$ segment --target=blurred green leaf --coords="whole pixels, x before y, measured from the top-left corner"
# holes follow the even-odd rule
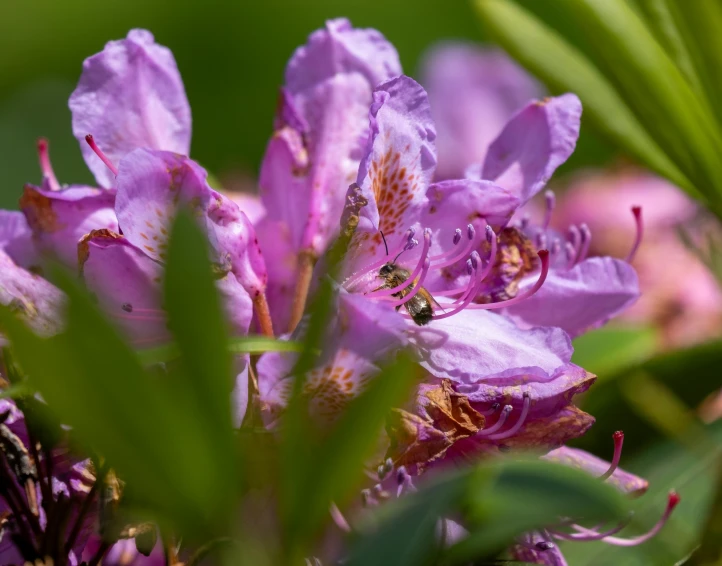
[[[646,129],[702,193],[722,212],[722,169],[719,164],[718,156],[722,150],[722,139],[716,125],[715,117],[705,100],[697,97],[685,78],[634,11],[625,0],[563,0],[564,4],[584,31],[595,52],[594,63],[614,84]]]
[[[645,360],[652,356],[658,348],[658,331],[653,327],[623,327],[607,326],[600,329],[588,332],[574,340],[574,352],[572,362],[597,375],[600,380],[606,379],[607,376]]]
[[[722,342],[715,341],[685,349],[662,353],[640,364],[621,369],[595,384],[584,397],[582,407],[597,418],[597,422],[578,443],[596,454],[603,454],[610,450],[610,438],[615,430],[625,430],[625,447],[632,452],[651,442],[661,438],[660,431],[649,423],[646,417],[641,415],[637,403],[651,403],[652,401],[639,394],[636,403],[630,403],[628,396],[632,391],[624,387],[635,374],[642,374],[658,383],[674,395],[688,409],[696,406],[720,387],[719,370],[722,365]]]
[[[444,559],[453,564],[462,564],[492,556],[512,543],[516,537],[530,530],[555,523],[563,516],[582,516],[591,520],[613,520],[625,516],[627,503],[617,490],[578,470],[538,460],[508,460],[500,459],[462,470],[456,470],[432,481],[417,492],[387,503],[377,512],[374,523],[352,546],[350,564],[354,566],[363,564],[386,565],[408,564],[412,565],[432,564],[438,556],[438,535],[437,522],[440,517],[463,517],[462,522],[470,531],[469,536],[444,551]]]
[[[474,5],[486,29],[509,53],[556,92],[572,91],[580,97],[584,106],[584,118],[591,120],[595,128],[611,138],[612,142],[623,147],[651,168],[696,196],[701,196],[689,180],[647,132],[615,89],[599,71],[581,52],[536,18],[509,0],[475,0]]]
[[[231,337],[228,341],[227,347],[230,352],[238,354],[261,354],[267,352],[299,352],[303,347],[302,343],[288,340],[280,340],[260,335],[256,336]],[[181,355],[177,344],[169,343],[158,347],[142,349],[136,352],[143,365],[168,362],[176,359]]]
[[[13,399],[25,396],[32,393],[32,389],[28,385],[27,383],[22,383],[20,384],[12,385],[7,388],[0,391],[0,399]]]

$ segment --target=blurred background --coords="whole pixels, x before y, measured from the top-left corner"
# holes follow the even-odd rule
[[[228,188],[251,190],[272,126],[273,116],[286,62],[294,49],[328,18],[346,16],[357,26],[378,28],[397,48],[406,73],[418,78],[423,54],[439,40],[461,40],[480,43],[488,39],[470,3],[433,0],[345,0],[239,2],[231,0],[108,0],[104,2],[40,0],[13,2],[2,0],[0,12],[0,208],[15,208],[24,183],[41,181],[34,143],[42,135],[50,140],[53,165],[61,183],[92,183],[72,133],[67,100],[80,74],[82,59],[101,50],[107,40],[123,38],[131,27],[145,27],[174,52],[193,111],[192,155]],[[686,556],[696,546],[715,492],[715,477],[719,469],[722,428],[714,423],[722,410],[716,391],[720,386],[722,299],[710,257],[700,257],[694,242],[700,239],[701,212],[673,186],[630,166],[631,160],[582,121],[581,139],[571,160],[558,170],[551,186],[561,192],[559,224],[588,222],[595,233],[593,252],[624,257],[634,237],[629,205],[642,203],[648,212],[648,235],[636,261],[646,298],[627,318],[576,340],[576,362],[599,376],[583,407],[597,418],[597,424],[579,444],[609,460],[612,454],[611,432],[623,428],[627,437],[621,465],[651,480],[651,492],[641,500],[637,517],[643,528],[653,524],[664,505],[665,492],[674,486],[683,498],[671,525],[657,539],[638,549],[620,549],[597,543],[565,546],[570,564],[672,564]],[[554,2],[518,1],[573,41],[580,33]]]

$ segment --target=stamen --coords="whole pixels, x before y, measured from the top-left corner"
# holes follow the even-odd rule
[[[410,286],[413,281],[419,276],[425,265],[431,243],[431,232],[427,228],[424,232],[424,247],[423,247],[420,259],[415,269],[406,281],[403,282],[395,287],[386,289],[381,289],[367,293],[367,296],[375,298],[387,296],[390,296],[401,291]]]
[[[391,458],[387,458],[385,462],[377,467],[377,474],[379,481],[383,481],[388,474],[393,470],[393,462]]]
[[[397,497],[399,497],[406,491],[417,491],[413,484],[412,477],[408,473],[405,466],[400,466],[397,470],[397,474],[396,476],[398,488],[397,489]]]
[[[461,251],[454,253],[454,249],[444,254],[440,254],[431,258],[432,262],[436,262],[442,260],[446,257],[447,259],[439,263],[434,263],[434,269],[440,269],[452,265],[465,258],[471,251],[473,249],[475,237],[475,229],[470,223],[467,227],[467,233],[468,241]],[[452,258],[448,258],[451,254]]]
[[[455,234],[453,238],[453,245],[457,246],[461,239],[462,235],[461,231],[458,227],[455,231]]]
[[[536,239],[537,248],[542,249],[547,248],[547,238],[546,233],[542,232],[541,232],[537,234]]]
[[[522,217],[519,222],[519,226],[521,230],[525,230],[528,226],[530,222],[530,215],[526,212]]]
[[[565,252],[567,263],[566,268],[570,269],[574,266],[576,258],[577,252],[572,243],[566,241],[564,246]]]
[[[560,252],[561,248],[561,243],[559,239],[557,238],[556,237],[552,243],[551,252],[553,255],[557,255]]]
[[[569,240],[572,244],[575,250],[578,250],[580,239],[580,234],[579,230],[575,225],[571,225],[568,229],[568,236]]]
[[[477,252],[473,252],[469,258],[472,260],[471,269],[468,274],[472,275],[468,285],[464,288],[456,288],[449,290],[434,292],[435,296],[453,296],[462,293],[456,302],[463,301],[467,298],[471,299],[465,303],[468,304],[475,299],[477,294],[476,288],[481,286],[481,284],[491,271],[493,267],[497,252],[497,237],[491,226],[486,225],[486,238],[491,247],[488,261],[484,269],[474,277],[472,274],[475,269],[472,261],[480,262],[480,257]],[[452,313],[444,313],[450,317]],[[441,315],[433,317],[437,320]],[[460,311],[456,310],[454,314]],[[466,268],[469,269],[468,263]],[[473,293],[469,294],[473,289]]]
[[[350,533],[352,530],[346,519],[338,508],[336,504],[332,502],[330,506],[330,513],[332,518],[334,522],[339,528],[341,530],[345,532]]]
[[[546,207],[543,225],[544,230],[548,229],[555,206],[555,195],[553,191],[549,190],[545,192],[545,203]]]
[[[502,410],[499,418],[496,423],[489,428],[481,430],[479,433],[480,436],[488,436],[494,433],[500,429],[505,423],[510,413],[512,412],[513,408],[511,405],[505,405]]]
[[[372,496],[371,490],[367,489],[363,489],[361,492],[362,503],[363,507],[367,508],[372,507],[378,505],[378,501]]]
[[[88,134],[85,138],[87,143],[96,154],[101,160],[111,171],[116,177],[118,173],[118,169],[114,166],[110,160],[100,149],[97,145],[92,135]]]
[[[549,269],[549,254],[548,250],[539,250],[538,255],[541,262],[541,273],[535,285],[526,291],[526,292],[506,301],[494,303],[469,305],[467,308],[473,309],[490,310],[500,308],[504,308],[523,301],[535,294],[543,284],[547,277]]]
[[[484,411],[480,411],[482,415],[486,416],[490,416],[497,412],[500,408],[501,407],[500,403],[496,402],[492,404],[490,409]]]
[[[575,264],[580,262],[584,260],[588,253],[590,247],[591,239],[592,235],[590,230],[586,224],[580,224],[581,242],[580,249],[575,261]]]
[[[676,492],[672,491],[669,493],[667,506],[662,516],[656,524],[645,534],[627,539],[618,537],[608,536],[602,538],[601,540],[606,543],[618,546],[635,546],[645,542],[656,536],[666,523],[674,509],[680,501],[680,497]],[[596,531],[591,530],[575,525],[574,527],[583,534],[592,535],[597,535]]]
[[[40,165],[43,176],[47,181],[49,188],[54,191],[60,190],[60,185],[56,177],[52,167],[49,155],[49,147],[48,140],[44,138],[40,138],[37,143],[37,147]]]
[[[584,534],[583,532],[571,533],[572,534],[553,531],[553,535],[556,539],[585,542],[590,541],[601,540],[607,537],[615,534],[624,529],[629,524],[629,520],[622,522],[613,528],[603,532],[598,532],[594,529],[585,529],[585,528],[575,524],[569,525],[573,528],[579,531],[584,531],[593,532],[596,534]]]
[[[491,435],[488,439],[495,440],[509,438],[519,431],[525,422],[529,412],[531,402],[529,392],[523,392],[523,405],[522,412],[514,426],[508,430],[504,432]]]
[[[631,210],[634,216],[636,227],[636,233],[635,240],[631,249],[626,259],[628,263],[633,260],[640,245],[643,237],[643,225],[642,210],[641,206],[633,206]]]
[[[617,468],[619,464],[621,456],[622,448],[624,439],[624,435],[623,431],[616,431],[613,435],[614,446],[614,450],[613,459],[608,470],[602,475],[601,475],[599,479],[604,481],[612,475]]]

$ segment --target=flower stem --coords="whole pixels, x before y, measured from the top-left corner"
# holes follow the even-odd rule
[[[298,256],[298,273],[297,284],[291,310],[291,316],[288,329],[288,332],[292,332],[300,321],[304,311],[307,297],[311,282],[313,270],[317,259],[315,254],[310,250],[302,250]]]
[[[254,310],[259,323],[261,333],[266,336],[274,337],[273,325],[266,297],[264,292],[260,292],[253,300]]]

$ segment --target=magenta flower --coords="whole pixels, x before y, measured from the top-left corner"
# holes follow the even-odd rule
[[[338,233],[339,219],[345,203],[346,190],[356,175],[367,136],[369,107],[373,89],[379,83],[402,72],[396,51],[377,30],[356,29],[345,19],[330,20],[324,28],[313,33],[306,44],[298,48],[287,65],[284,86],[281,93],[274,135],[269,143],[260,172],[261,198],[267,213],[258,226],[264,254],[277,259],[269,264],[269,299],[277,328],[293,330],[302,314],[314,264]]]

